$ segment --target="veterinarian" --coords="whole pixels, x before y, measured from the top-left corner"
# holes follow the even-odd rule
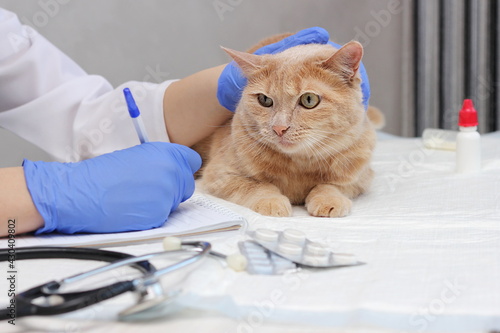
[[[210,68],[178,81],[168,81],[158,84],[139,82],[129,82],[114,89],[104,77],[88,74],[62,52],[30,27],[21,25],[15,14],[0,8],[0,126],[37,145],[52,155],[58,162],[24,161],[22,166],[0,169],[0,237],[13,232],[17,234],[33,231],[37,234],[55,232],[71,234],[78,232],[102,233],[149,229],[161,226],[179,203],[189,198],[194,190],[193,173],[199,169],[201,162],[199,155],[188,147],[211,133],[213,128],[228,119],[238,100],[245,81],[233,64]],[[302,31],[282,41],[257,50],[259,54],[274,53],[299,44],[328,42],[328,33],[319,27]],[[139,144],[121,92],[125,86],[131,89],[140,107],[151,143]]]

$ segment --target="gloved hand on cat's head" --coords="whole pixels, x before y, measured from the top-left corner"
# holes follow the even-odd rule
[[[241,97],[242,90],[246,86],[247,80],[242,74],[241,71],[234,61],[231,61],[224,69],[219,78],[217,96],[219,103],[230,111],[234,112]],[[329,35],[327,31],[322,28],[316,27],[305,29],[278,42],[264,46],[256,51],[255,54],[271,54],[278,53],[284,50],[298,45],[315,43],[320,44],[326,44],[329,39]]]
[[[195,187],[193,173],[197,171],[201,165],[201,158],[196,152],[184,146],[163,142],[151,142],[99,156],[94,158],[75,163],[41,162],[24,161],[23,165],[27,186],[35,205],[46,225],[36,231],[36,234],[54,232],[69,234],[80,232],[103,233],[142,230],[154,228],[163,225],[169,215],[182,202],[192,195]]]
[[[241,71],[234,61],[231,61],[224,69],[219,77],[218,84],[217,97],[221,105],[231,111],[234,112],[239,101],[243,90],[246,85],[247,79],[243,75]],[[324,44],[328,43],[339,49],[341,46],[330,41],[328,32],[324,29],[319,27],[314,27],[306,29],[272,44],[267,45],[254,52],[258,55],[278,53],[294,46],[306,44]],[[359,69],[362,80],[361,88],[363,93],[363,102],[366,111],[368,106],[368,102],[370,95],[370,87],[367,74],[364,66],[362,62]]]

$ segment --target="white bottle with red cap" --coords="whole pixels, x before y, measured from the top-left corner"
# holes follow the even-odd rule
[[[481,165],[481,152],[480,135],[477,130],[478,120],[477,113],[474,107],[471,99],[465,99],[459,114],[459,132],[456,138],[456,172],[461,173],[475,173],[480,171]]]

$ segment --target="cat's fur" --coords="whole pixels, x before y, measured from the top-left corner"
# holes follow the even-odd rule
[[[351,200],[367,190],[374,175],[369,164],[375,144],[375,131],[363,107],[358,70],[363,51],[361,44],[351,41],[339,50],[329,45],[314,44],[297,46],[274,55],[257,55],[229,50],[225,50],[241,68],[248,81],[232,120],[194,148],[202,154],[205,166],[201,169],[203,188],[211,194],[250,208],[259,213],[272,216],[291,216],[292,205],[305,204],[309,213],[314,216],[338,217],[347,215],[351,208]],[[320,103],[315,107],[309,110],[300,104],[300,96],[309,91],[320,96]],[[258,100],[258,93],[274,99],[272,107],[263,107]],[[371,110],[371,115],[380,116],[379,111]],[[271,38],[263,43],[275,42],[277,38]]]

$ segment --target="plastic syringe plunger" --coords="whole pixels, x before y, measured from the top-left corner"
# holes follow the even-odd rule
[[[461,173],[470,173],[479,172],[481,167],[481,152],[480,135],[477,130],[478,120],[477,113],[474,107],[471,99],[465,99],[459,114],[459,132],[456,139],[456,172]]]

